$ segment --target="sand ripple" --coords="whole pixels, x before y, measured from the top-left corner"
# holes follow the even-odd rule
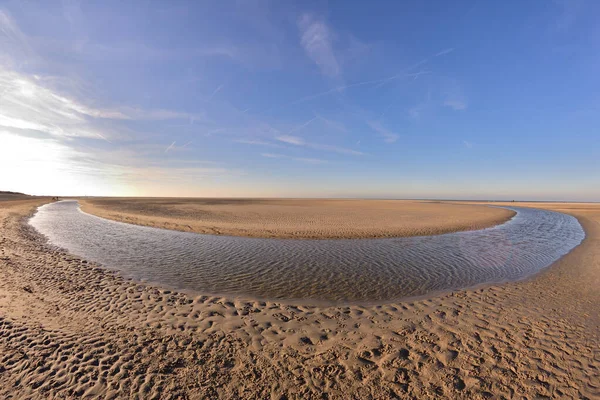
[[[372,306],[319,307],[205,296],[192,296],[130,281],[72,255],[45,247],[36,235],[21,226],[21,217],[35,204],[0,209],[0,398],[142,398],[146,399],[205,398],[289,398],[382,399],[393,398],[597,398],[600,394],[600,364],[596,284],[600,265],[600,224],[586,221],[587,240],[579,247],[535,280],[482,289],[462,291],[425,300]],[[592,218],[600,222],[600,210]]]
[[[30,222],[53,243],[85,258],[119,270],[132,277],[197,292],[248,296],[265,299],[306,299],[333,302],[360,302],[387,301],[437,291],[468,287],[476,284],[520,279],[539,271],[579,244],[585,235],[575,217],[550,211],[516,208],[520,212],[511,221],[499,226],[478,231],[460,232],[435,236],[388,239],[304,240],[281,240],[214,236],[157,229],[114,222],[79,212],[75,201],[64,201],[42,207]]]

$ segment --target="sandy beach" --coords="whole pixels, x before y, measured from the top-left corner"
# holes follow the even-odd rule
[[[420,201],[378,200],[303,199],[211,199],[101,198],[89,199],[79,199],[83,211],[109,219],[141,225],[207,234],[271,238],[296,238],[307,239],[400,237],[430,235],[485,228],[505,222],[513,216],[514,212],[504,209],[486,207],[470,204],[456,204]]]
[[[183,294],[127,280],[114,273],[47,245],[43,239],[24,224],[25,218],[48,199],[0,201],[0,398],[255,398],[266,399],[321,398],[357,399],[382,398],[597,398],[600,394],[600,227],[600,205],[568,203],[510,203],[516,205],[551,209],[576,216],[588,235],[582,244],[543,272],[527,280],[447,293],[423,299],[368,307],[355,305],[327,307]],[[441,217],[452,209],[486,210],[474,219],[448,219],[447,231],[492,225],[511,217],[505,212],[491,216],[489,208],[472,205],[435,204]],[[136,216],[131,222],[146,224],[154,212],[165,219],[163,211],[147,210],[146,214],[120,208],[117,215]],[[299,238],[317,234],[331,235],[331,229],[302,230]],[[411,232],[431,232],[434,225],[411,228]],[[183,223],[174,218],[172,229]],[[280,230],[276,234],[285,236],[290,231]],[[386,236],[380,232],[361,235]],[[385,232],[395,232],[390,226]]]

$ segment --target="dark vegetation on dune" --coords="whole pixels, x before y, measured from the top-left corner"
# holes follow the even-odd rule
[[[0,195],[3,196],[5,195],[10,196],[29,196],[26,194],[18,192],[4,191],[0,191]]]

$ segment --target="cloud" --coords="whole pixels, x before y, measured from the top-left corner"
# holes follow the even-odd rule
[[[365,153],[351,149],[330,145],[318,144],[310,143],[306,143],[305,146],[318,150],[333,152],[341,154],[359,156],[364,155]]]
[[[473,143],[470,142],[466,140],[463,140],[463,143],[465,147],[470,149],[473,148]]]
[[[452,48],[448,48],[437,53],[431,56],[427,57],[416,63],[404,69],[397,74],[387,78],[381,80],[381,82],[375,87],[382,87],[390,82],[402,77],[412,77],[416,80],[422,75],[431,73],[428,71],[419,71],[415,73],[410,72],[423,65],[428,63],[431,59],[439,57],[450,53],[455,50]]]
[[[292,129],[288,132],[288,135],[296,131],[300,130],[308,125],[318,118],[316,115],[315,117],[314,117],[300,125]]]
[[[340,66],[334,53],[332,43],[333,39],[331,30],[324,21],[309,14],[304,14],[298,21],[298,27],[300,34],[300,42],[308,57],[314,61],[320,69],[323,74],[330,77],[334,77],[340,74]]]
[[[69,138],[77,137],[94,138],[109,141],[114,132],[98,123],[101,120],[162,120],[196,118],[203,119],[203,115],[159,109],[150,110],[128,107],[123,107],[119,109],[109,109],[93,107],[82,103],[74,99],[67,97],[44,85],[45,80],[39,76],[30,77],[8,69],[0,64],[0,93],[2,97],[2,106],[0,110],[0,126],[13,129],[42,132],[53,136]]]
[[[455,110],[459,111],[467,109],[468,105],[467,104],[464,100],[460,99],[449,99],[443,102],[444,106],[449,107]]]
[[[243,175],[244,172],[219,166],[205,165],[205,161],[191,160],[191,164],[184,160],[172,160],[158,159],[150,155],[142,155],[132,149],[104,149],[79,146],[73,141],[66,142],[54,137],[37,138],[24,136],[0,129],[0,171],[15,171],[9,174],[0,174],[0,187],[5,189],[44,195],[75,195],[138,194],[137,189],[142,188],[150,182],[168,186],[176,183],[193,185],[198,183],[198,178],[216,178]],[[163,150],[157,147],[156,152]]]
[[[316,150],[327,151],[336,153],[340,154],[360,156],[358,155],[365,155],[362,152],[351,149],[336,146],[332,145],[322,144],[307,142],[303,139],[299,137],[295,136],[285,135],[275,137],[275,140],[281,141],[281,142],[296,146],[300,146],[310,148]]]
[[[88,121],[92,118],[122,119],[126,118],[123,114],[117,111],[98,109],[86,106],[58,94],[50,89],[39,85],[35,79],[30,79],[24,75],[6,69],[0,66],[0,92],[2,96],[2,106],[0,110],[0,126],[19,130],[36,131],[59,137],[81,137],[107,139],[107,134],[102,132]]]
[[[352,83],[344,85],[340,85],[331,89],[306,96],[300,98],[278,107],[274,109],[285,107],[302,103],[332,94],[336,93],[340,93],[347,89],[357,87],[368,85],[373,85],[377,88],[382,87],[399,78],[412,78],[415,80],[424,75],[431,74],[431,71],[426,71],[409,72],[426,63],[433,58],[448,54],[455,49],[446,49],[432,56],[426,58],[404,69],[398,73],[384,78],[367,80]]]
[[[189,141],[184,144],[180,146],[175,146],[176,142],[177,141],[173,141],[165,150],[164,152],[166,153],[171,151],[180,150],[184,149],[192,143],[192,141]],[[194,161],[196,160],[191,160]]]
[[[326,160],[318,159],[314,158],[296,157],[281,154],[267,153],[261,153],[261,156],[266,158],[283,159],[288,159],[305,163],[312,164],[321,164],[328,163],[328,161]]]
[[[118,111],[113,111],[114,114],[106,113],[100,117],[105,118],[139,120],[151,120],[149,121],[184,119],[189,120],[194,122],[205,119],[205,115],[203,114],[182,112],[164,109],[150,109],[148,110],[139,108],[123,107]]]
[[[258,139],[235,139],[234,142],[243,144],[256,145],[274,147],[282,147],[282,146],[276,143],[274,143]]]
[[[299,146],[303,146],[306,145],[305,141],[301,138],[296,136],[286,135],[282,135],[275,138],[277,140],[286,143]]]
[[[207,101],[211,101],[212,99],[224,86],[225,85],[221,84],[213,91],[207,100]]]
[[[453,80],[449,80],[445,85],[445,89],[442,93],[445,99],[443,105],[452,109],[458,111],[466,110],[468,106],[466,98],[460,85],[457,81]]]
[[[176,142],[177,141],[173,141],[165,150],[165,154],[166,153],[173,148]]]
[[[415,119],[419,119],[421,116],[423,109],[423,107],[419,105],[415,106],[414,106],[408,109],[408,113],[411,118]]]
[[[268,153],[261,153],[262,158],[263,157],[270,158],[283,158],[284,156],[280,154]]]
[[[454,51],[456,49],[452,48],[448,48],[441,51],[436,54],[435,53],[435,57],[437,57],[441,56],[446,55]]]
[[[397,141],[399,137],[399,135],[395,133],[384,127],[380,121],[368,121],[367,124],[381,136],[386,143],[392,143]]]
[[[347,132],[346,128],[342,123],[328,119],[319,115],[317,115],[318,118],[324,122],[327,126],[339,131],[343,132]]]
[[[9,57],[12,55],[17,55],[25,59],[25,62],[31,62],[34,57],[33,53],[26,37],[19,28],[13,19],[7,11],[0,10],[0,62],[3,62],[7,64],[12,64],[13,60]]]
[[[392,81],[402,77],[411,77],[416,80],[419,76],[431,73],[430,71],[420,71],[415,73],[400,73],[385,78],[361,81],[339,86],[325,91],[302,97],[282,106],[283,107],[299,104],[308,101],[336,93],[340,93],[347,89],[367,85],[375,85],[376,88],[383,86]],[[412,69],[410,68],[406,70]]]

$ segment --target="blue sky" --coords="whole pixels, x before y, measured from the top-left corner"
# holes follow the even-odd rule
[[[5,1],[0,3],[0,189],[38,194],[81,195],[444,198],[600,201],[600,3],[592,1],[543,1],[524,2],[434,1],[373,2],[341,1],[99,2],[39,2]]]

